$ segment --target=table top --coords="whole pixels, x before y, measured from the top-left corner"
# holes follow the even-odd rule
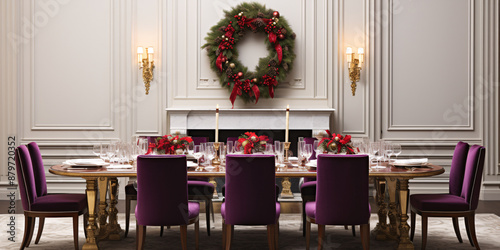
[[[86,178],[107,177],[136,177],[137,175],[136,167],[125,169],[109,169],[105,167],[93,168],[74,168],[63,165],[55,165],[50,168],[48,172],[58,175]],[[388,167],[384,168],[370,168],[369,177],[388,177],[405,178],[409,179],[419,177],[427,177],[437,175],[444,173],[444,169],[440,166],[431,164],[427,164],[421,167],[404,167],[387,166],[387,163],[382,163]],[[276,178],[287,177],[316,177],[316,168],[307,168],[309,167],[300,168],[295,165],[289,166],[291,167],[276,168]],[[218,167],[207,167],[201,171],[196,171],[195,167],[188,167],[188,176],[193,177],[225,177],[225,166],[220,166]]]

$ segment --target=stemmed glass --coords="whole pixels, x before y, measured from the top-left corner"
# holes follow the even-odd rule
[[[309,162],[309,158],[312,156],[313,149],[312,151],[312,145],[310,144],[305,144],[303,148],[302,153],[304,157],[306,162]]]
[[[273,145],[270,144],[266,144],[266,147],[264,152],[265,154],[274,155],[274,152]]]
[[[233,141],[227,141],[227,147],[226,145],[227,154],[233,154],[234,152],[234,146]]]
[[[395,154],[394,153],[393,149],[394,145],[391,143],[386,143],[386,153],[388,157],[388,161],[390,164],[391,160],[391,156]]]
[[[203,147],[200,145],[195,145],[194,148],[193,152],[193,156],[196,158],[198,166],[196,169],[196,171],[200,171],[203,170],[201,166],[200,159],[203,155]]]
[[[384,166],[379,165],[379,161],[384,157],[383,152],[383,145],[379,142],[372,142],[370,145],[370,154],[376,159],[377,163],[375,166],[371,166],[371,167],[376,169],[383,168],[387,168]]]
[[[402,150],[401,144],[395,143],[392,146],[393,155],[397,156],[396,157],[396,158],[401,154]]]
[[[321,149],[320,147],[319,149],[319,140],[315,140],[313,143],[312,147],[316,154],[316,158],[317,158],[319,154],[323,153]]]
[[[102,151],[101,147],[101,143],[96,143],[98,144],[94,144],[93,147],[93,152],[97,157],[101,157],[101,153]]]
[[[194,151],[194,143],[192,140],[187,146],[186,148],[189,155],[193,155]]]
[[[214,147],[213,145],[207,145],[205,149],[205,159],[208,161],[204,162],[208,165],[210,165],[215,156],[215,152]]]
[[[111,143],[107,146],[106,150],[106,154],[108,159],[110,163],[112,163],[114,159],[113,159],[116,153],[115,148],[116,148],[116,144],[112,143]]]

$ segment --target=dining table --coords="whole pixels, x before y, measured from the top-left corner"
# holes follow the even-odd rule
[[[397,249],[415,249],[409,237],[410,227],[407,222],[408,218],[409,179],[435,176],[444,173],[443,167],[429,163],[418,166],[395,166],[384,162],[385,168],[370,168],[369,175],[373,180],[376,192],[375,199],[378,208],[378,223],[370,234],[377,240],[394,240],[398,242]],[[117,220],[118,186],[118,177],[137,177],[137,171],[134,165],[124,168],[113,166],[91,167],[87,168],[75,167],[64,165],[56,165],[49,169],[50,173],[57,175],[82,178],[86,180],[86,190],[88,209],[89,213],[86,242],[83,246],[83,250],[92,249],[99,249],[98,244],[99,240],[122,240],[123,232]],[[296,163],[286,165],[277,165],[276,170],[276,178],[281,178],[283,187],[282,196],[287,197],[291,192],[290,178],[311,177],[316,177],[316,168],[312,166],[299,167]],[[207,177],[213,179],[217,177],[225,177],[225,165],[202,167],[188,167],[188,177]],[[109,189],[109,205],[106,197]],[[99,197],[99,203],[96,208],[96,204]]]

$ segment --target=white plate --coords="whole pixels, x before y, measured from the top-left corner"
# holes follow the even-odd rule
[[[309,163],[304,164],[308,167],[312,168],[316,168],[317,166],[317,164]]]
[[[197,164],[196,163],[191,161],[187,161],[187,167],[197,167]]]
[[[210,171],[216,168],[212,166],[208,166],[203,169]]]
[[[298,161],[298,157],[289,157],[288,159],[291,161]]]
[[[134,167],[131,165],[125,164],[127,165],[116,164],[112,164],[114,165],[110,165],[105,168],[110,169],[130,169]]]
[[[72,166],[86,166],[93,167],[106,166],[110,164],[108,163],[107,163],[100,159],[71,159],[73,160],[68,160],[62,163],[65,165]]]

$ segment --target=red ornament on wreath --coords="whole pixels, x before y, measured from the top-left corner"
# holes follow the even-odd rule
[[[288,73],[292,68],[295,57],[294,44],[295,35],[289,26],[285,18],[280,16],[278,11],[267,9],[259,3],[243,3],[225,12],[225,18],[219,21],[217,25],[213,26],[205,39],[208,42],[201,47],[207,49],[211,67],[219,76],[220,84],[231,92],[229,99],[233,106],[237,96],[245,102],[258,102],[259,98],[273,98],[275,89],[281,81],[285,80]],[[254,71],[250,71],[238,60],[238,53],[235,44],[242,39],[246,31],[259,32],[264,32],[268,35],[265,41],[269,53],[267,57],[259,59],[259,63]]]

